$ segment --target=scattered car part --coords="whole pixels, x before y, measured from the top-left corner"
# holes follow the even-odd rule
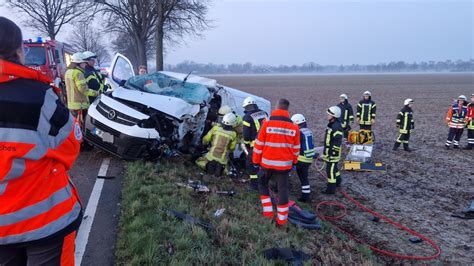
[[[200,193],[206,193],[210,192],[209,188],[205,185],[200,182],[202,181],[196,181],[188,180],[188,183],[176,183],[177,186],[192,189],[197,192]]]
[[[225,196],[232,197],[237,194],[236,193],[234,190],[229,190],[231,191],[217,191],[216,193],[219,195]]]
[[[298,265],[298,266],[303,265],[303,262],[308,260],[312,257],[311,256],[301,251],[297,250],[293,248],[271,248],[264,251],[264,257],[269,260],[281,260],[295,266]]]
[[[161,211],[171,214],[177,218],[182,220],[202,227],[207,230],[213,230],[214,228],[212,224],[202,221],[198,219],[193,218],[191,215],[181,212],[175,210],[169,209],[163,208],[165,209],[161,209]]]
[[[412,237],[408,239],[410,240],[409,241],[412,243],[420,243],[424,241],[420,238],[416,237]]]
[[[374,163],[366,162],[344,161],[343,164],[343,170],[348,171],[370,172],[378,171],[382,172],[386,172],[388,167],[384,164],[380,162]]]
[[[226,209],[224,208],[223,208],[216,210],[216,212],[214,213],[214,217],[217,218],[221,216],[225,211]]]

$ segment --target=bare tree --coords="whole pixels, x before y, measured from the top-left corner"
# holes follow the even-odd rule
[[[157,4],[157,23],[155,28],[156,58],[156,70],[163,70],[164,62],[164,41],[165,39],[171,42],[177,42],[185,37],[194,36],[192,37],[201,36],[201,32],[210,27],[210,21],[206,17],[210,1],[208,0],[156,0]]]
[[[84,51],[89,51],[94,52],[97,56],[97,62],[99,66],[103,63],[110,60],[110,55],[104,43],[104,34],[100,31],[92,26],[91,23],[82,23],[77,25],[72,33],[69,38],[68,42],[75,50],[83,52]]]
[[[26,26],[45,34],[46,34],[53,40],[55,40],[57,35],[63,26],[70,23],[81,19],[85,20],[87,15],[85,14],[94,14],[93,10],[95,6],[94,1],[74,0],[7,0],[7,3],[10,8],[14,8],[29,16],[25,23]]]
[[[115,43],[127,50],[133,48],[138,65],[147,65],[147,51],[146,47],[152,37],[157,18],[156,11],[156,0],[98,0],[102,7],[102,11],[108,16],[108,28],[111,30],[116,32],[123,43]],[[129,39],[131,39],[133,45],[129,45],[129,47],[123,47],[123,44],[131,44],[130,43]]]
[[[120,34],[125,32],[129,34],[135,45],[138,63],[142,65],[147,65],[147,45],[154,39],[156,62],[156,70],[163,70],[164,40],[171,41],[176,41],[188,36],[199,36],[201,31],[209,27],[210,21],[206,19],[208,8],[209,0],[107,0],[97,0],[103,7],[103,11],[109,15],[109,26]]]
[[[138,67],[143,64],[141,64],[136,51],[137,50],[134,41],[127,32],[118,33],[116,38],[112,42],[112,51],[120,53],[127,57],[131,62],[136,71],[138,71]],[[155,52],[153,38],[145,43],[145,53],[147,57],[153,56],[154,50]]]

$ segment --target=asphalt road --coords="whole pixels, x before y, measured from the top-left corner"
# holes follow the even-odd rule
[[[71,177],[77,188],[85,210],[88,205],[89,201],[101,165],[105,158],[110,158],[110,163],[107,172],[107,177],[114,177],[111,179],[105,179],[100,195],[97,208],[88,239],[84,255],[82,257],[82,265],[114,265],[115,259],[115,249],[118,227],[118,222],[120,214],[120,207],[123,173],[123,162],[116,158],[95,149],[95,150],[81,153],[70,173]],[[83,221],[92,218],[88,216],[85,216]]]

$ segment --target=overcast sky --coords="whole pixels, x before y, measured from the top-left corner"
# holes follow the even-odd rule
[[[210,9],[209,18],[213,20],[214,28],[205,31],[202,39],[187,39],[185,44],[168,52],[165,62],[173,64],[186,60],[190,60],[202,63],[240,63],[251,62],[255,64],[301,64],[312,61],[322,64],[366,64],[402,60],[411,62],[425,60],[467,59],[474,58],[474,0],[401,0],[397,1],[375,0],[344,1],[340,0],[215,0]],[[0,8],[0,14],[19,22],[18,15],[14,15],[5,8]],[[32,34],[26,30],[25,35]],[[64,33],[59,36],[64,37]]]

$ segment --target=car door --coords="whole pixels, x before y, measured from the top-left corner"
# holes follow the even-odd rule
[[[122,82],[127,80],[130,78],[135,76],[135,72],[132,64],[128,58],[119,53],[117,53],[112,61],[112,63],[109,69],[110,69],[110,73],[108,81],[114,90],[119,87]]]

